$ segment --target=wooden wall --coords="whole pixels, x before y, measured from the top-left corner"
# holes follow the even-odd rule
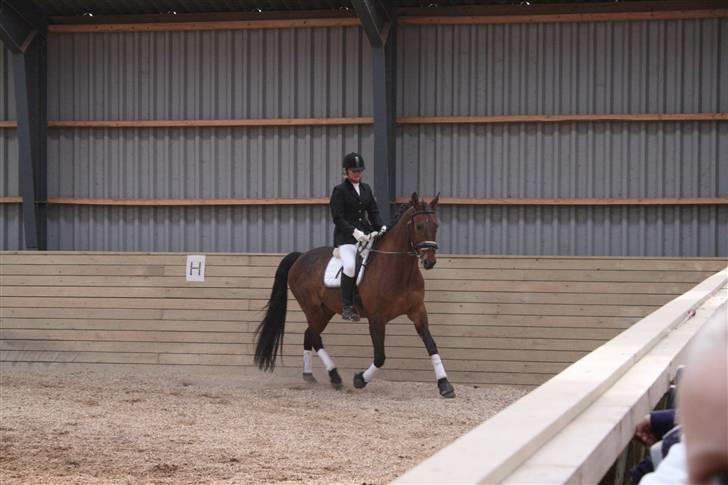
[[[253,333],[260,319],[281,254],[208,254],[205,283],[186,282],[185,275],[186,254],[156,253],[0,252],[0,361],[5,362],[237,366],[228,372],[252,372]],[[727,265],[728,259],[520,257],[487,257],[441,256],[435,269],[425,273],[428,308],[433,333],[450,378],[454,383],[539,385],[640,319]],[[434,377],[427,354],[411,323],[403,317],[388,324],[386,371],[380,375],[386,379],[432,381]],[[334,318],[324,335],[324,343],[349,382],[352,370],[369,366],[372,351],[366,322],[350,323]],[[302,334],[305,327],[304,316],[293,299],[286,328],[285,353],[280,373],[297,376],[301,372]],[[323,376],[321,363],[315,360],[316,373]]]

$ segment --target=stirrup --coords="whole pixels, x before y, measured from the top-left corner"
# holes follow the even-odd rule
[[[358,313],[354,308],[353,306],[344,306],[342,312],[342,317],[344,320],[353,321],[359,321],[360,317]]]

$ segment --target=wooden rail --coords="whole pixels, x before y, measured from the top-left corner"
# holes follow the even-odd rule
[[[669,122],[692,121],[728,121],[728,112],[706,112],[702,113],[652,113],[588,114],[530,115],[449,116],[399,116],[396,122],[401,125],[455,124],[488,124],[533,123],[596,122]],[[95,128],[185,128],[208,127],[284,127],[373,125],[373,117],[333,117],[331,118],[276,118],[252,119],[144,120],[53,120],[48,122],[48,127],[54,129]],[[0,121],[0,128],[17,128],[17,122],[11,121]]]
[[[404,125],[415,124],[482,124],[505,123],[552,123],[575,122],[641,122],[664,121],[728,121],[728,113],[717,112],[715,113],[701,113],[627,114],[577,114],[555,115],[514,115],[472,116],[406,116],[397,118],[397,123]]]
[[[618,12],[592,13],[568,13],[533,15],[469,16],[435,16],[403,17],[398,19],[398,23],[402,25],[473,25],[533,23],[565,23],[639,21],[660,20],[693,19],[724,17],[728,16],[728,9],[724,8],[714,9],[682,10],[670,11]]]
[[[258,198],[232,199],[118,199],[84,198],[52,197],[48,199],[48,204],[59,205],[84,205],[107,206],[240,206],[263,205],[327,205],[329,202],[329,198]]]
[[[395,483],[598,483],[622,450],[632,438],[635,423],[651,409],[666,391],[675,368],[684,357],[684,350],[703,325],[728,302],[728,268],[725,268],[674,300],[653,312],[607,343],[592,352],[494,417],[480,425],[399,478]]]
[[[48,128],[168,128],[177,127],[181,128],[196,127],[274,127],[297,126],[325,126],[368,125],[373,124],[373,117],[336,117],[334,118],[287,118],[265,119],[238,119],[216,120],[61,120],[48,122]]]
[[[507,205],[550,206],[649,206],[674,205],[728,205],[728,197],[700,198],[464,198],[440,197],[439,203],[445,205],[494,205],[498,206]],[[396,197],[396,203],[405,203],[409,202],[409,197]],[[424,195],[425,199],[433,198]]]
[[[464,9],[451,8],[443,9],[403,9],[402,14],[397,20],[400,25],[473,25],[496,24],[541,23],[562,23],[661,20],[712,18],[728,16],[728,8],[690,8],[689,4],[680,3],[681,8],[666,8],[645,4],[638,6],[641,10],[633,10],[629,8],[613,8],[608,11],[593,11],[594,7],[584,6],[570,7],[571,12],[565,12],[562,6],[559,13],[554,13],[554,9],[547,6],[536,6],[524,8],[512,7],[506,9],[490,8],[482,8],[469,15],[450,15],[451,12],[468,11]],[[192,16],[187,16],[188,21],[161,21],[129,22],[107,23],[70,23],[50,24],[47,29],[52,33],[155,32],[265,29],[352,27],[361,26],[357,17],[287,18],[236,19],[226,20],[194,21]],[[69,22],[70,18],[59,18],[58,21]],[[435,15],[421,13],[437,11]]]
[[[728,205],[728,197],[678,198],[462,198],[440,197],[440,205],[456,205],[529,206],[657,206],[680,205]],[[276,205],[326,205],[330,202],[328,197],[300,198],[239,198],[217,199],[123,199],[101,198],[48,197],[48,204],[53,205],[127,206],[253,206]],[[15,196],[0,197],[0,204],[15,204],[22,203],[22,198]],[[399,197],[394,200],[398,203],[405,203],[409,202],[409,197]],[[425,199],[432,198],[425,195]]]

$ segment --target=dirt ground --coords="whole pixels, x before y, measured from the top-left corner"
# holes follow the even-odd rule
[[[525,389],[504,386],[480,387],[456,385],[457,399],[445,400],[438,396],[435,383],[400,383],[375,380],[362,391],[351,389],[350,376],[342,372],[346,385],[344,391],[335,391],[327,384],[306,384],[299,379],[263,375],[240,375],[235,368],[213,371],[195,371],[158,367],[101,366],[96,368],[4,365],[0,370],[0,483],[7,485],[19,483],[332,483],[371,484],[388,482],[526,393]]]

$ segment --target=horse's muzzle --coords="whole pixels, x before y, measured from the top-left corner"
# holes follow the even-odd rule
[[[436,251],[439,247],[436,241],[423,241],[415,245],[415,249],[419,257],[422,262],[423,266],[426,270],[432,269],[436,263],[436,257],[435,255]]]

